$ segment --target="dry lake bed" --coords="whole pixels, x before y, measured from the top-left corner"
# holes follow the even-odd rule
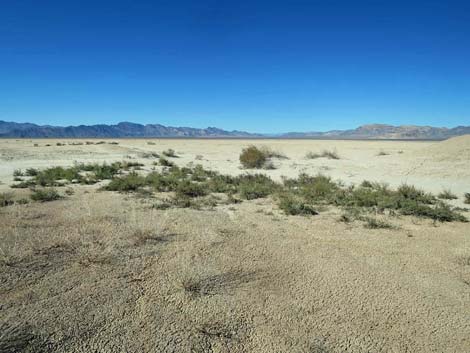
[[[443,141],[379,141],[192,139],[116,139],[112,140],[70,139],[0,139],[0,193],[4,199],[0,212],[0,352],[437,352],[470,352],[470,223],[465,194],[470,192],[470,135]],[[238,158],[243,148],[254,145],[272,152],[268,169],[243,169]],[[48,179],[41,172],[57,165],[66,168],[82,165],[71,177]],[[112,171],[85,166],[121,163]],[[52,189],[58,194],[49,200],[37,191]],[[251,178],[245,175],[262,173],[271,179]],[[298,181],[301,175],[317,176],[307,182]],[[398,188],[413,185],[421,191],[410,188],[400,194]],[[303,190],[314,196],[305,202]],[[324,151],[331,152],[334,158],[323,157]]]

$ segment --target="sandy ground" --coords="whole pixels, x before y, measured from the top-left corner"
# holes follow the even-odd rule
[[[0,352],[362,352],[470,352],[470,223],[442,223],[410,217],[392,217],[394,229],[365,229],[359,222],[343,223],[338,221],[340,210],[331,207],[312,217],[286,216],[268,199],[260,199],[203,211],[188,209],[155,210],[150,200],[109,192],[97,192],[95,186],[75,186],[75,194],[65,199],[44,204],[34,203],[0,208]],[[289,159],[275,160],[276,170],[262,171],[275,178],[306,172],[327,174],[347,182],[357,182],[364,179],[382,181],[395,185],[405,181],[435,192],[448,188],[460,196],[470,191],[470,146],[468,137],[442,142],[279,141],[273,140],[255,141],[257,145],[266,145],[285,154]],[[245,173],[239,168],[238,154],[251,141],[229,140],[153,140],[156,145],[148,145],[146,140],[118,140],[119,145],[57,146],[50,140],[0,140],[0,187],[7,190],[13,169],[71,164],[75,161],[110,161],[132,158],[144,162],[150,170],[151,159],[142,158],[142,153],[173,148],[182,156],[174,161],[181,165],[196,162],[225,173]],[[307,151],[319,152],[324,149],[336,149],[341,160],[303,159]],[[389,154],[377,156],[382,151]]]

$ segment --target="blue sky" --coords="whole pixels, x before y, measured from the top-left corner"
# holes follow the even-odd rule
[[[364,123],[417,124],[443,126],[470,125],[470,1],[297,1],[177,1],[59,1],[15,0],[2,2],[0,13],[0,120],[58,125],[108,123],[123,121],[197,127],[213,126],[259,132],[314,131],[352,128]]]

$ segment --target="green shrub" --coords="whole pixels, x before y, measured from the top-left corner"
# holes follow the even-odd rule
[[[38,169],[32,168],[28,168],[27,170],[26,168],[25,175],[28,176],[36,176],[38,173],[39,172]]]
[[[397,190],[399,196],[405,199],[424,203],[425,204],[433,204],[436,200],[434,196],[421,190],[416,188],[415,186],[411,186],[406,184],[402,184]]]
[[[179,182],[176,188],[176,195],[179,197],[185,196],[190,197],[195,197],[207,195],[207,189],[205,186],[198,183],[192,182],[188,180],[184,180]]]
[[[289,194],[284,194],[279,197],[279,208],[289,215],[315,215],[319,213],[313,208],[313,206],[307,203],[302,199],[298,197],[295,197]]]
[[[127,175],[113,178],[109,184],[105,188],[105,190],[113,191],[126,192],[135,191],[144,186],[145,186],[146,182],[144,177],[139,175],[135,172],[132,172]]]
[[[57,200],[61,198],[62,198],[58,192],[55,189],[51,188],[47,188],[43,189],[38,189],[34,190],[30,196],[33,201],[45,202]]]
[[[248,169],[261,168],[263,167],[267,160],[266,154],[260,149],[255,146],[250,146],[243,149],[241,155],[240,153],[239,159],[243,167]]]
[[[434,206],[420,204],[412,201],[402,205],[401,213],[405,215],[411,215],[433,219],[433,220],[443,222],[448,222],[457,221],[466,222],[467,220],[465,217],[454,210],[448,205],[442,202],[440,202]]]
[[[24,173],[20,170],[22,169],[15,169],[13,173],[13,176],[16,177],[20,177],[24,176]]]
[[[438,198],[443,199],[450,200],[454,199],[458,199],[459,198],[448,189],[444,189],[441,193],[438,194]]]
[[[277,187],[276,183],[271,179],[265,175],[261,174],[257,174],[253,175],[242,175],[237,178],[238,192],[242,198],[249,200],[266,197],[272,194],[276,191]]]
[[[0,193],[0,207],[4,207],[9,206],[14,204],[13,193],[7,192],[3,192],[5,193]]]

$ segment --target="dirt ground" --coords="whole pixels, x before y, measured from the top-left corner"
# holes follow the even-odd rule
[[[359,222],[345,223],[339,221],[340,210],[330,207],[315,216],[285,216],[269,198],[218,206],[211,210],[179,209],[158,210],[152,207],[152,200],[119,193],[98,191],[96,186],[74,186],[74,194],[53,202],[0,207],[0,352],[377,352],[470,352],[470,222],[437,223],[430,220],[406,216],[392,217],[393,229],[366,229]],[[125,159],[140,161],[150,171],[152,159],[144,154],[174,148],[180,157],[171,160],[182,166],[192,162],[228,174],[246,173],[237,162],[241,149],[249,144],[265,145],[289,157],[273,161],[277,169],[261,171],[276,179],[304,172],[327,174],[346,183],[357,183],[364,179],[386,182],[393,186],[406,182],[436,193],[448,188],[460,198],[452,204],[464,207],[463,194],[470,191],[470,136],[439,142],[268,140],[115,140],[119,144],[101,144],[56,146],[57,142],[68,144],[77,140],[0,140],[0,192],[9,190],[13,170],[71,164],[75,161],[119,161]],[[340,160],[304,159],[306,153],[325,150],[337,150]]]

